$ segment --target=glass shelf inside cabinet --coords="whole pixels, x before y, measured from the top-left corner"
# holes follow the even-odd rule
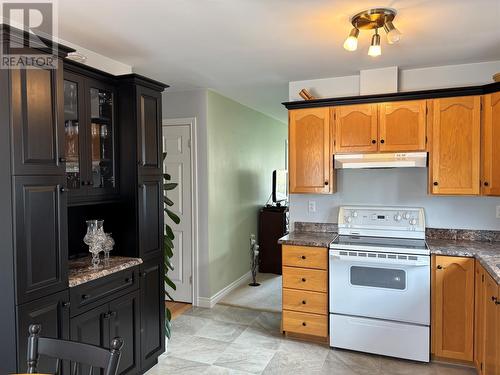
[[[113,109],[113,94],[109,91],[95,88],[91,88],[90,94],[91,100],[91,153],[92,159],[91,163],[93,188],[115,188],[114,166],[113,129],[112,115]]]
[[[65,137],[66,178],[66,186],[70,189],[79,189],[81,185],[80,180],[80,165],[79,142],[79,129],[78,96],[78,83],[65,80],[64,83],[64,115]]]

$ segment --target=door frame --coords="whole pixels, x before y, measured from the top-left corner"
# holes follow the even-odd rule
[[[198,306],[199,288],[198,266],[199,262],[198,259],[199,249],[198,240],[199,236],[198,219],[199,215],[198,208],[198,187],[197,183],[198,177],[198,167],[197,158],[198,154],[197,147],[197,121],[196,117],[188,117],[184,118],[166,118],[162,119],[162,133],[164,126],[173,126],[188,125],[190,130],[190,145],[191,167],[191,202],[192,212],[191,219],[192,231],[191,235],[192,243],[191,253],[192,281],[192,306]]]

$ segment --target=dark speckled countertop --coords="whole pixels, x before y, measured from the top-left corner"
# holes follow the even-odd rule
[[[305,232],[293,231],[278,240],[278,243],[288,245],[304,246],[323,247],[328,247],[337,235],[337,233],[329,232]]]

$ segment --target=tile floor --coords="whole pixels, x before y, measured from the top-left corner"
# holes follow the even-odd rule
[[[146,375],[217,374],[284,374],[288,375],[297,374],[393,375],[472,375],[476,373],[473,369],[434,363],[429,365],[348,351],[331,349],[324,345],[302,342],[286,338],[280,334],[280,314],[220,305],[216,305],[213,309],[192,308],[173,321],[173,336],[167,346],[167,352],[159,358],[159,363],[149,371]]]

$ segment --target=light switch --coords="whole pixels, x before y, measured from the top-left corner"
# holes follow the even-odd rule
[[[308,211],[309,213],[313,213],[316,212],[316,201],[309,201],[308,204]]]

